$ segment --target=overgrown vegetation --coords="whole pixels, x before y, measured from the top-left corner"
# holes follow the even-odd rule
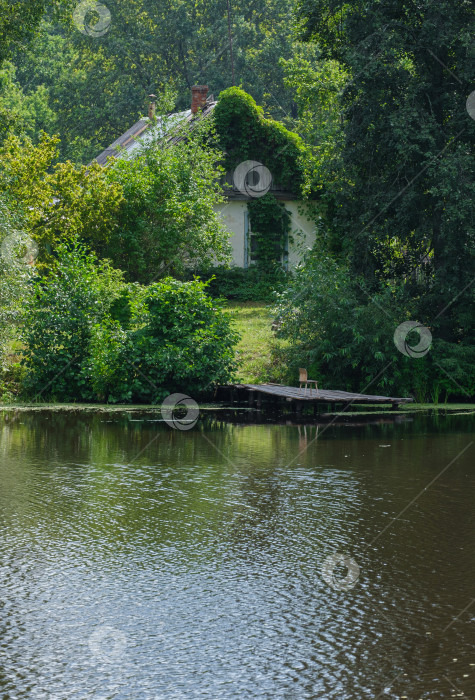
[[[33,274],[30,262],[29,250],[31,242],[22,229],[22,222],[20,218],[14,216],[6,198],[0,194],[0,350],[1,370],[2,374],[8,371],[8,365],[6,361],[7,354],[16,337],[23,315],[23,310],[30,294],[30,284]]]
[[[257,105],[254,99],[240,88],[234,87],[223,90],[214,111],[214,120],[220,143],[225,153],[224,168],[231,171],[240,163],[247,160],[259,161],[269,169],[275,179],[282,188],[290,192],[299,193],[304,182],[304,169],[305,145],[300,137],[287,129],[279,122],[264,117],[263,109]]]
[[[310,140],[309,117],[319,124],[322,90],[339,113],[339,121],[327,121],[328,148],[323,151],[326,163],[315,180],[322,191],[324,217],[319,221],[320,245],[281,298],[277,312],[283,319],[282,334],[292,342],[295,352],[288,356],[310,365],[321,381],[337,386],[412,393],[422,400],[436,400],[439,396],[468,397],[475,393],[474,347],[475,327],[473,313],[475,232],[471,206],[475,192],[472,155],[475,142],[475,125],[464,106],[472,88],[474,57],[468,27],[474,23],[475,9],[469,4],[434,3],[424,0],[416,9],[405,1],[391,6],[377,2],[347,4],[322,0],[303,0],[300,4],[306,40],[316,47],[334,81],[321,81],[312,101],[306,87],[296,91],[302,123]],[[421,358],[403,357],[392,341],[395,329],[408,318],[428,327],[434,339],[431,350]],[[298,75],[313,82],[310,51],[287,64],[289,81],[296,86]],[[313,150],[317,164],[322,152],[320,137],[326,131],[319,128],[314,132]],[[348,75],[347,87],[336,92],[343,75]]]
[[[475,12],[471,3],[395,3],[298,0],[299,24],[295,22],[293,0],[262,1],[235,10],[231,23],[236,43],[235,70],[240,87],[231,87],[229,58],[219,45],[228,21],[222,6],[213,2],[199,7],[185,2],[175,8],[142,0],[108,3],[114,21],[111,30],[99,41],[80,33],[72,21],[70,2],[0,2],[0,244],[7,242],[0,261],[0,338],[3,358],[24,352],[24,368],[8,363],[10,386],[67,400],[156,400],[170,390],[205,391],[209,384],[232,376],[235,337],[216,298],[275,300],[274,317],[282,342],[267,344],[248,375],[295,382],[297,366],[306,366],[324,387],[412,395],[420,400],[467,399],[475,394],[474,250],[475,246],[473,157],[475,122],[465,109],[475,66],[471,33]],[[222,200],[217,162],[228,172],[247,159],[262,162],[282,189],[315,201],[316,248],[291,276],[280,269],[291,232],[286,207],[270,193],[249,202],[253,264],[249,270],[227,269],[229,240],[216,212]],[[176,94],[179,108],[189,106],[189,86],[198,76],[220,95],[213,122],[167,150],[159,139],[132,159],[121,159],[106,169],[84,164],[140,115],[145,94],[159,91],[163,106]],[[433,344],[422,357],[407,357],[394,346],[394,331],[404,321],[417,321],[431,332]],[[268,116],[272,99],[284,106],[280,122]],[[181,281],[198,271],[210,284]]]
[[[153,0],[108,0],[104,2],[111,14],[110,30],[99,38],[81,33],[73,22],[72,12],[79,0],[20,0],[2,0],[1,27],[9,28],[9,56],[15,68],[14,84],[17,89],[5,96],[4,106],[8,113],[22,116],[23,126],[30,133],[44,127],[50,133],[61,133],[61,160],[70,159],[85,165],[146,112],[149,93],[160,95],[167,91],[175,92],[178,111],[190,107],[190,86],[197,82],[208,84],[216,96],[233,82],[227,39],[228,28],[227,5],[220,0],[211,0],[198,4],[191,0],[175,3]],[[234,44],[234,68],[235,82],[249,92],[277,118],[282,119],[292,108],[292,93],[284,84],[284,74],[278,58],[291,56],[295,21],[293,0],[257,0],[253,3],[235,4],[232,9],[231,28]],[[63,6],[63,21],[59,22],[53,12],[53,4]],[[23,108],[35,98],[36,109],[28,111]],[[96,20],[91,12],[87,22],[92,29]],[[26,43],[27,34],[34,35],[34,40]],[[34,15],[35,33],[29,15]]]
[[[320,384],[329,388],[366,393],[381,393],[392,396],[413,395],[418,402],[446,400],[450,395],[462,400],[475,395],[475,376],[473,370],[475,359],[475,347],[462,343],[454,349],[447,343],[435,336],[428,352],[418,357],[405,356],[396,348],[394,341],[395,330],[402,323],[418,317],[422,325],[430,320],[418,316],[418,302],[409,296],[400,284],[389,283],[377,293],[370,293],[363,278],[356,278],[349,273],[348,267],[338,264],[329,256],[321,252],[313,254],[299,273],[280,296],[275,313],[279,321],[279,336],[290,343],[290,347],[275,352],[276,358],[287,370],[286,379],[294,382],[300,366],[306,366],[311,376],[320,378]],[[416,346],[419,341],[417,331],[407,337],[408,346]]]
[[[110,165],[107,171],[108,187],[118,187],[122,195],[113,229],[105,244],[99,248],[101,253],[110,259],[126,273],[128,280],[148,283],[166,275],[183,276],[186,271],[204,269],[214,264],[227,262],[230,254],[229,236],[217,214],[217,206],[224,201],[219,183],[222,170],[217,164],[221,154],[212,145],[214,136],[210,123],[197,127],[189,138],[170,148],[164,148],[160,139],[155,140],[134,157],[118,159]]]
[[[306,149],[302,139],[295,133],[290,131],[277,121],[265,118],[262,108],[258,107],[254,99],[240,88],[232,87],[222,92],[213,113],[213,117],[219,142],[224,153],[224,167],[226,171],[231,171],[241,163],[252,160],[261,163],[270,171],[272,178],[280,189],[291,193],[300,198],[304,189]],[[250,200],[247,204],[252,235],[250,252],[253,264],[257,267],[262,278],[268,279],[275,275],[277,281],[285,264],[291,230],[291,217],[284,204],[276,199],[271,191],[263,195]]]
[[[218,298],[222,297],[232,301],[252,301],[272,303],[275,299],[275,291],[284,289],[288,277],[281,268],[276,268],[268,273],[261,270],[256,264],[248,268],[233,267],[229,268],[224,266],[213,268],[206,272],[200,272],[199,277],[208,283],[207,290],[213,297]]]
[[[29,138],[10,135],[0,148],[0,196],[8,197],[9,207],[21,216],[24,231],[37,242],[39,254],[37,262],[40,270],[49,270],[55,263],[56,246],[78,236],[94,250],[103,246],[113,231],[117,229],[120,206],[124,200],[122,187],[111,178],[107,172],[96,163],[87,166],[77,166],[70,162],[58,163],[58,137],[51,137],[43,133],[35,146]]]
[[[122,273],[86,250],[82,244],[76,241],[71,244],[58,246],[55,274],[35,282],[34,292],[26,311],[28,322],[23,325],[22,338],[24,344],[25,388],[31,397],[49,397],[60,401],[142,402],[153,403],[162,399],[175,390],[200,395],[215,384],[230,379],[234,366],[234,345],[237,339],[230,326],[230,320],[218,304],[207,295],[205,285],[199,281],[183,283],[168,277],[145,288],[137,284],[125,285]]]

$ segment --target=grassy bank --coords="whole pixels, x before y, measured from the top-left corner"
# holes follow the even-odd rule
[[[233,302],[229,301],[227,307],[233,318],[236,329],[241,337],[236,349],[236,357],[238,364],[236,380],[241,383],[261,383],[268,382],[287,383],[284,379],[285,368],[272,360],[272,348],[286,346],[287,342],[276,339],[272,330],[273,316],[268,306],[263,302]],[[0,408],[20,408],[27,410],[33,407],[37,410],[45,409],[98,411],[105,410],[122,410],[139,411],[157,407],[149,407],[145,405],[129,405],[71,404],[32,402],[20,398],[20,375],[18,347],[14,347],[8,356],[0,378]],[[475,410],[475,405],[469,403],[413,404],[401,405],[397,412],[402,413],[433,410],[454,412],[459,411],[466,413]],[[375,405],[352,409],[359,414],[369,408],[373,411],[381,406]],[[389,409],[385,406],[385,413]]]
[[[229,302],[228,307],[234,319],[235,326],[241,337],[236,350],[237,361],[239,366],[237,376],[238,381],[244,383],[253,383],[271,381],[280,381],[281,369],[273,364],[271,352],[272,347],[283,342],[276,339],[272,330],[273,317],[268,306],[261,302]]]

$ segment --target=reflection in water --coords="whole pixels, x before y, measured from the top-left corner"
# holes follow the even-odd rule
[[[185,432],[170,429],[154,414],[86,414],[18,412],[0,417],[0,697],[9,699],[156,698],[435,698],[475,696],[475,607],[473,587],[475,564],[473,506],[474,485],[472,416],[416,417],[412,420],[371,423],[360,420],[337,425],[249,423],[245,413],[226,423],[216,416]],[[328,585],[322,576],[324,562],[337,553],[353,558],[359,567],[358,583],[346,591]],[[343,580],[347,572],[340,566],[333,574]]]

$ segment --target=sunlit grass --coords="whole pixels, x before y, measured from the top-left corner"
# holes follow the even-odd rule
[[[236,349],[236,355],[239,367],[236,378],[239,383],[253,383],[269,381],[277,381],[278,373],[272,365],[272,348],[277,342],[272,329],[273,317],[268,306],[261,302],[229,302],[228,307],[234,320],[235,326],[241,337]]]
[[[273,337],[272,328],[272,316],[269,309],[265,304],[258,302],[229,302],[228,307],[231,312],[236,329],[241,337],[236,349],[236,356],[238,363],[237,381],[244,383],[253,383],[262,380],[263,367],[270,362],[271,344]]]

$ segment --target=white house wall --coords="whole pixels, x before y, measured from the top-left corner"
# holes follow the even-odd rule
[[[294,240],[289,245],[289,255],[288,259],[290,268],[295,267],[302,258],[303,254],[314,245],[316,236],[315,229],[315,224],[313,220],[309,219],[308,206],[302,202],[294,201],[284,201],[285,208],[291,213],[291,234]]]
[[[226,227],[231,234],[230,241],[232,248],[232,261],[236,267],[246,267],[246,235],[247,201],[231,200],[215,209],[220,215]],[[315,226],[305,213],[307,209],[306,205],[297,201],[284,201],[283,203],[291,215],[291,229],[293,241],[289,242],[289,252],[288,259],[289,267],[294,267],[301,259],[304,251],[312,247],[315,241]]]
[[[247,212],[247,202],[243,201],[230,201],[216,208],[225,226],[231,234],[230,241],[232,248],[232,261],[235,266],[240,267],[245,267],[245,220]]]

